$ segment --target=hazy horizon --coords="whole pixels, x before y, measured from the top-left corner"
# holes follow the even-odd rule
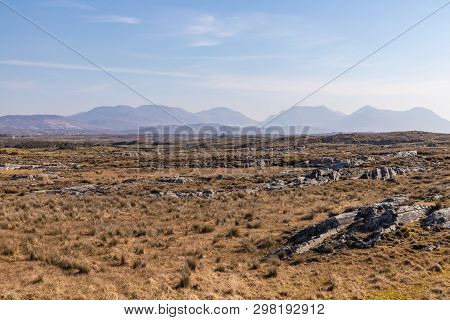
[[[443,1],[381,1],[374,3],[356,1],[328,2],[326,6],[306,1],[283,0],[282,5],[266,0],[186,3],[180,0],[137,1],[116,3],[102,0],[68,0],[29,2],[21,0],[7,3],[124,81],[157,104],[178,107],[194,112],[217,107],[228,107],[259,121],[288,108],[307,94],[443,4]],[[70,115],[104,105],[145,105],[149,103],[106,75],[1,5],[0,10],[0,28],[10,31],[1,33],[2,50],[0,54],[0,115],[43,114]],[[349,114],[365,105],[397,111],[420,107],[428,108],[445,119],[450,119],[450,78],[450,61],[449,8],[445,8],[303,103],[309,106],[325,105],[331,109]]]
[[[4,116],[29,115],[50,115],[67,116],[71,116],[80,113],[88,111],[98,107],[112,107],[125,106],[135,108],[142,106],[146,106],[145,104],[143,105],[137,105],[133,106],[129,105],[118,105],[108,106],[104,105],[91,108],[87,110],[71,114],[51,114],[47,113],[25,114],[6,114],[4,115],[0,114],[0,117]],[[416,108],[425,108],[423,107],[414,107],[402,109],[394,109],[382,108],[375,106],[370,105],[366,105],[355,109],[351,112],[342,112],[331,107],[324,106],[333,111],[338,111],[346,115],[349,115],[358,110],[366,106],[373,107],[379,110],[398,111],[400,112],[410,110]],[[251,116],[234,108],[230,107],[222,107],[232,110],[240,112],[244,115],[250,118],[250,119],[262,122],[266,120],[271,116],[273,116],[283,112],[291,108],[291,107],[281,110],[277,113],[261,119],[254,118]],[[179,106],[172,106],[162,105],[160,106],[174,107],[181,108],[185,110],[193,113],[205,111],[217,108],[223,108],[221,107],[216,107],[206,108],[201,110],[195,111],[191,111]],[[320,107],[325,105],[321,105],[319,106],[295,106],[298,107]],[[437,113],[436,114],[446,120],[450,121],[450,119],[444,117]],[[424,107],[430,110],[434,112],[432,109]]]

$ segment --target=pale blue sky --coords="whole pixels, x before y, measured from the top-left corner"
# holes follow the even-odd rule
[[[259,120],[289,107],[305,95],[447,1],[445,0],[358,1],[244,0],[213,1],[209,0],[137,0],[121,1],[67,0],[43,1],[3,0],[159,104],[182,107],[192,112],[220,106],[233,108]],[[125,104],[135,106],[148,103],[84,61],[79,57],[0,5],[0,114],[73,114],[96,106]],[[308,100],[302,105],[326,105],[333,109],[349,113],[364,105],[400,110],[421,106],[429,108],[450,120],[450,5],[434,16]]]

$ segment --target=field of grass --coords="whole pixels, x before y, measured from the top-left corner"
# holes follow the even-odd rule
[[[417,223],[405,226],[403,233],[393,233],[371,249],[347,249],[326,254],[313,251],[283,259],[266,255],[282,245],[285,238],[297,230],[353,208],[373,203],[394,195],[407,195],[412,203],[443,207],[449,207],[450,173],[450,136],[412,132],[371,135],[342,135],[326,137],[258,138],[245,139],[212,137],[200,140],[193,137],[181,141],[165,138],[143,143],[134,137],[41,137],[0,140],[0,299],[450,299],[449,230],[425,230]],[[333,157],[339,159],[372,157],[358,166],[343,169],[341,180],[300,186],[287,186],[277,181],[290,181],[315,169],[304,162],[321,157]],[[409,167],[410,173],[386,180],[358,180],[362,172],[382,165]],[[417,156],[399,157],[396,152],[417,150]],[[427,246],[435,245],[435,250],[414,250],[416,244]]]

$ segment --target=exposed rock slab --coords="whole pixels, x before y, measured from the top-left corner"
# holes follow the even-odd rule
[[[184,177],[180,177],[176,176],[174,177],[163,177],[158,179],[158,182],[165,183],[176,183],[183,184],[188,182],[190,180]]]
[[[409,169],[406,167],[402,167],[398,166],[394,167],[380,166],[380,167],[370,170],[361,175],[360,178],[361,179],[381,180],[394,179],[398,175],[403,175],[409,172]]]
[[[450,209],[443,209],[429,214],[430,207],[418,205],[405,205],[406,197],[400,196],[383,200],[382,202],[362,207],[356,210],[339,215],[328,219],[300,230],[288,238],[284,246],[274,252],[273,254],[284,255],[290,255],[294,253],[303,253],[311,250],[315,250],[319,252],[327,252],[342,248],[369,248],[374,246],[381,238],[383,234],[396,230],[397,226],[415,222],[420,220],[427,221],[425,225],[433,225],[437,223],[442,226],[448,226],[450,213]]]

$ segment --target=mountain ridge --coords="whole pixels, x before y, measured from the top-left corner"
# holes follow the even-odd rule
[[[145,105],[134,107],[123,105],[115,106],[101,106],[69,116],[49,115],[11,115],[0,117],[0,133],[16,132],[21,133],[47,133],[60,132],[79,133],[102,132],[106,133],[115,132],[132,131],[140,127],[193,125],[208,124],[243,127],[247,126],[278,127],[287,127],[291,126],[311,128],[310,133],[359,132],[417,131],[424,131],[446,133],[450,133],[450,122],[424,107],[416,107],[403,111],[394,111],[387,109],[379,109],[372,106],[364,106],[347,115],[324,106],[296,106],[271,116],[264,121],[259,122],[248,117],[240,112],[224,107],[217,107],[197,112],[190,112],[178,107],[172,107],[160,105]]]

